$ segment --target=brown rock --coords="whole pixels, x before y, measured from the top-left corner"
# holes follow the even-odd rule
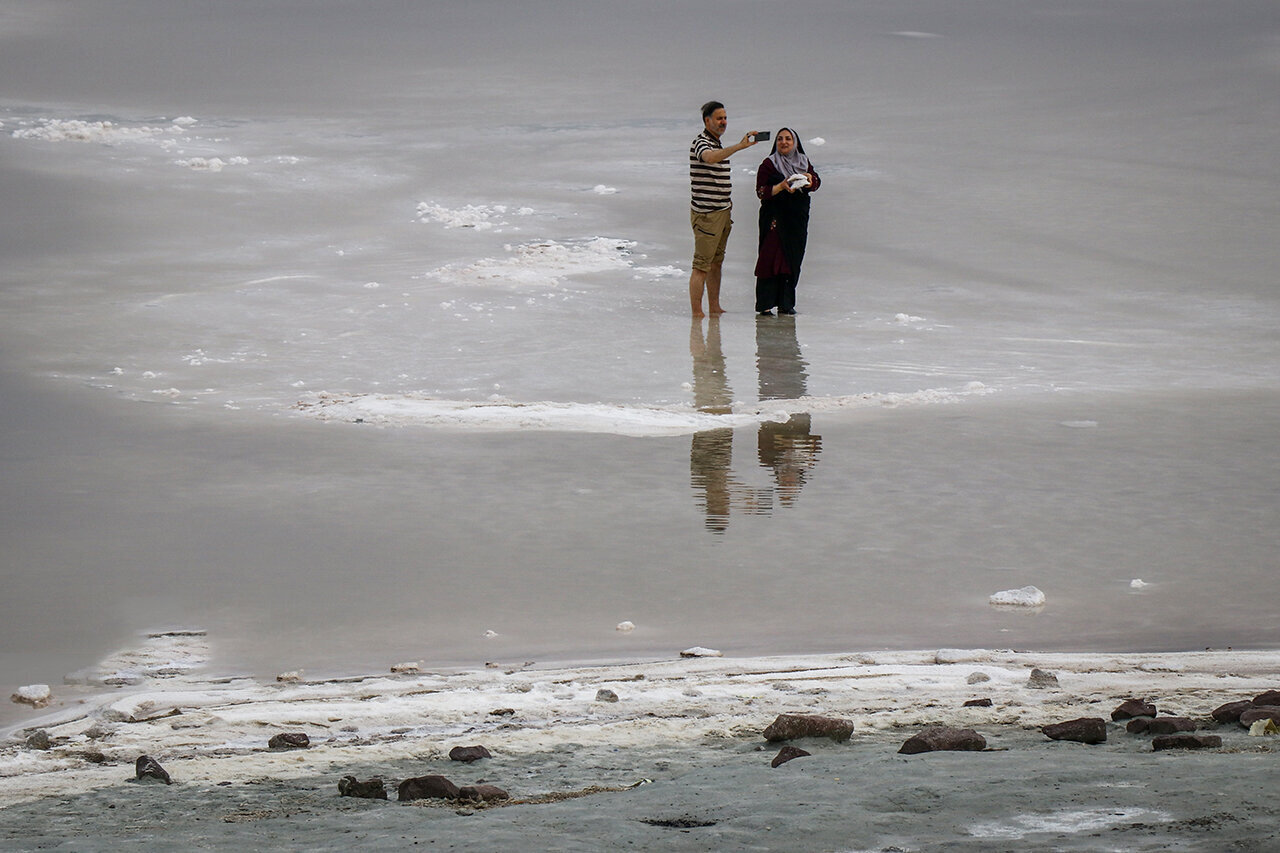
[[[388,796],[383,780],[377,776],[362,782],[353,776],[344,776],[338,783],[339,795],[345,797],[387,800]]]
[[[963,707],[992,707],[993,703],[990,698],[981,698],[977,699],[969,700],[963,703]]]
[[[1254,705],[1261,706],[1280,706],[1280,690],[1269,690],[1254,697],[1252,701]]]
[[[771,767],[776,768],[785,763],[793,759],[808,756],[812,754],[800,748],[792,746],[784,746],[780,750],[771,763]]]
[[[1142,699],[1130,698],[1121,703],[1111,714],[1111,720],[1116,721],[1137,717],[1155,717],[1158,712],[1156,707]]]
[[[1240,701],[1230,702],[1220,706],[1212,711],[1211,715],[1214,720],[1220,723],[1232,723],[1239,722],[1240,716],[1243,712],[1254,707],[1254,703],[1250,700],[1244,700]]]
[[[763,737],[770,742],[785,741],[809,737],[826,737],[839,742],[845,742],[850,738],[854,730],[854,725],[851,721],[818,715],[792,714],[782,714],[777,717],[773,723],[764,730]]]
[[[1181,733],[1157,736],[1152,741],[1153,750],[1158,751],[1176,749],[1201,749],[1220,748],[1222,744],[1221,737],[1214,735],[1202,735]]]
[[[464,800],[487,802],[510,799],[508,792],[496,786],[485,784],[464,786],[459,789],[458,798]]]
[[[450,760],[468,763],[483,759],[492,758],[491,754],[483,745],[473,745],[475,746],[455,747],[450,750],[449,756]]]
[[[169,784],[173,784],[170,776],[156,760],[143,754],[135,762],[135,778],[141,780],[154,779]]]
[[[1280,707],[1276,706],[1255,706],[1244,711],[1240,716],[1238,721],[1243,728],[1250,728],[1253,723],[1259,720],[1271,719],[1280,726]]]
[[[398,787],[398,800],[403,802],[421,799],[455,799],[459,798],[460,788],[445,777],[437,775],[420,776],[403,780]]]
[[[907,740],[899,750],[899,754],[916,754],[935,751],[980,751],[986,748],[986,740],[974,730],[940,726],[935,726],[926,729]]]
[[[1041,732],[1051,739],[1093,744],[1103,743],[1107,740],[1106,721],[1101,718],[1080,718],[1042,727]]]
[[[268,743],[269,748],[275,750],[300,749],[309,748],[310,744],[309,736],[301,732],[288,732],[277,734],[271,737]]]
[[[1167,716],[1168,717],[1158,717],[1149,721],[1146,732],[1152,735],[1165,735],[1195,731],[1198,725],[1192,720],[1187,718]]]

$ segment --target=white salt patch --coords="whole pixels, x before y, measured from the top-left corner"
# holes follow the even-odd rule
[[[1078,421],[1067,421],[1061,422],[1061,425],[1068,428],[1081,429],[1089,429],[1098,427],[1098,422],[1090,420],[1080,420]]]
[[[826,140],[822,137],[814,137],[808,141],[811,146],[820,147],[826,144]]]
[[[907,325],[915,323],[921,323],[926,322],[924,318],[911,315],[904,313],[899,313],[895,315],[895,322],[900,325]]]
[[[16,139],[34,140],[49,142],[93,142],[103,144],[148,140],[169,132],[164,128],[149,126],[121,126],[109,121],[88,122],[80,120],[40,119],[35,126],[16,130],[10,135]]]
[[[616,626],[616,630],[620,632],[629,632],[635,629],[634,623],[627,621],[622,621]]]
[[[1027,586],[1022,588],[1001,591],[989,596],[989,603],[998,606],[1023,607],[1039,607],[1044,605],[1046,601],[1046,596],[1041,590],[1034,586]]]
[[[617,188],[607,186],[602,184],[598,184],[592,190],[595,194],[604,195],[615,194],[618,192]]]
[[[210,158],[196,157],[185,160],[181,160],[175,161],[177,165],[185,167],[195,171],[199,171],[220,172],[228,164],[219,158]]]
[[[416,209],[419,222],[441,224],[448,228],[471,228],[482,231],[503,227],[511,224],[504,219],[508,209],[506,205],[467,205],[461,208],[451,209],[435,203],[421,202]],[[524,216],[530,215],[534,212],[528,208],[521,208],[517,213]]]
[[[500,635],[496,631],[490,630],[486,630],[483,637],[492,639],[497,637]]]
[[[1164,812],[1141,808],[1108,807],[1099,809],[1071,810],[1046,813],[1015,815],[1005,820],[989,821],[971,825],[967,830],[971,835],[980,838],[1022,839],[1030,835],[1042,833],[1079,833],[1096,831],[1113,825],[1143,821],[1171,821],[1171,816]]]
[[[594,237],[584,241],[568,244],[552,241],[504,246],[509,256],[502,258],[485,258],[468,265],[452,265],[438,268],[427,273],[427,277],[450,283],[463,284],[499,282],[527,286],[554,286],[567,276],[628,268],[632,265],[629,256],[635,242],[607,237]]]
[[[1141,579],[1132,579],[1129,584],[1130,588],[1137,589],[1141,589],[1150,585]]]
[[[64,680],[70,684],[112,685],[137,684],[150,679],[168,678],[191,673],[201,668],[209,661],[210,649],[205,632],[197,629],[178,629],[148,634],[137,647],[117,651],[93,666],[66,676]]]
[[[680,651],[680,656],[685,658],[723,657],[722,652],[718,650],[702,647],[694,647]]]

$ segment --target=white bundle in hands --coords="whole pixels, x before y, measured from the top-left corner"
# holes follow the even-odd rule
[[[787,178],[787,181],[792,188],[799,189],[810,186],[810,183],[808,175],[804,173],[798,173]]]

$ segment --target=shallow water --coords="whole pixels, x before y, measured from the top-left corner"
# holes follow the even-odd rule
[[[0,192],[0,271],[4,576],[16,593],[0,603],[0,683],[50,682],[159,626],[208,627],[222,667],[337,671],[417,658],[444,662],[630,657],[704,644],[733,653],[956,645],[1127,650],[1277,645],[1275,597],[1259,594],[1275,565],[1280,300],[1276,300],[1280,20],[1270,3],[797,3],[812,26],[781,34],[757,8],[730,2],[549,4],[129,3],[10,3],[0,53]],[[796,126],[822,175],[797,319],[757,321],[749,312],[755,149],[734,157],[737,212],[721,322],[689,323],[685,152],[703,98],[729,103],[731,138],[754,127]],[[410,406],[395,426],[319,420],[294,406],[323,392]],[[987,595],[1029,583],[1046,591],[1049,604],[1037,614],[992,610]],[[476,420],[427,420],[413,403],[486,404]],[[804,86],[754,57],[804,55]],[[620,418],[582,432],[603,403]],[[556,406],[543,421],[513,407]]]

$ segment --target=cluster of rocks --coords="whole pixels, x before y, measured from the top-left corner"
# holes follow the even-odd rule
[[[1152,737],[1153,751],[1222,748],[1222,736],[1198,732],[1201,725],[1189,717],[1160,716],[1157,707],[1145,699],[1131,698],[1122,702],[1111,714],[1111,723],[1123,722],[1127,733]],[[1218,724],[1236,723],[1256,734],[1280,734],[1280,690],[1270,690],[1250,699],[1231,702],[1214,709],[1209,716]],[[851,721],[825,716],[801,714],[782,714],[763,731],[764,740],[772,743],[807,738],[827,738],[843,743],[851,737],[854,727]],[[982,751],[988,747],[985,738],[973,729],[941,725],[927,726],[903,743],[897,752],[907,755],[938,751]],[[1076,742],[1093,745],[1106,743],[1109,722],[1101,717],[1082,717],[1041,727],[1041,732],[1051,740]],[[772,761],[773,768],[810,753],[792,746],[785,746]],[[1056,676],[1036,669],[1027,686],[1040,688],[1057,683]],[[991,707],[991,699],[965,701],[965,707]]]
[[[1131,698],[1121,703],[1111,714],[1112,722],[1124,722],[1126,733],[1152,736],[1152,750],[1221,748],[1223,742],[1220,735],[1197,733],[1201,725],[1189,717],[1160,716],[1157,707],[1145,699]],[[1280,691],[1271,690],[1250,699],[1230,702],[1213,710],[1208,716],[1218,724],[1237,723],[1252,732],[1257,725],[1257,733],[1274,732],[1280,724]],[[1048,738],[1092,744],[1104,743],[1107,738],[1107,722],[1100,717],[1076,719],[1045,726],[1041,730]]]
[[[430,799],[456,801],[462,804],[484,804],[510,800],[508,791],[494,785],[481,783],[459,786],[443,775],[425,775],[405,779],[397,786],[397,800],[401,802]],[[344,776],[338,786],[340,796],[373,799],[389,799],[382,778],[376,777],[363,782],[352,776]],[[492,758],[488,749],[480,745],[455,747],[448,753],[451,760],[466,763]]]

